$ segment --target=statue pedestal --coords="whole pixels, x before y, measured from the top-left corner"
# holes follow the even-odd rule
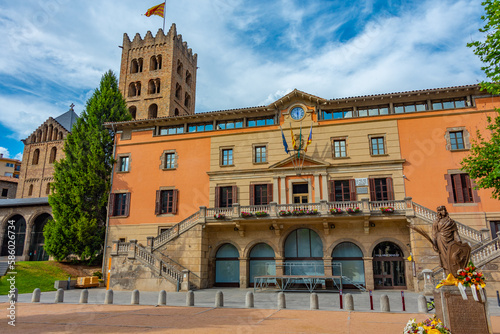
[[[453,334],[468,334],[472,333],[479,334],[491,334],[492,332],[487,300],[478,302],[473,299],[470,288],[466,289],[468,299],[464,301],[457,286],[445,286],[434,290],[434,297],[436,316],[443,321],[444,325],[450,329]],[[486,291],[484,293],[486,299]]]

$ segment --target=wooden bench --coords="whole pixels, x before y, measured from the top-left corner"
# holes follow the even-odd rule
[[[98,287],[99,285],[99,278],[95,276],[91,276],[93,277],[77,277],[77,281],[75,287],[78,288],[85,288]]]

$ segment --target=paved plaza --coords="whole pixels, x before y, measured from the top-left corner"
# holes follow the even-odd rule
[[[277,310],[277,291],[255,292],[255,309],[245,309],[245,295],[250,289],[221,288],[195,291],[195,307],[186,307],[186,292],[167,292],[167,306],[156,306],[158,299],[158,292],[141,292],[140,297],[140,305],[130,305],[132,292],[126,291],[114,291],[114,305],[103,305],[106,289],[89,289],[89,304],[78,304],[81,290],[65,290],[64,303],[54,303],[55,292],[42,292],[40,303],[31,303],[31,294],[20,294],[16,306],[16,329],[26,333],[134,333],[142,332],[155,333],[333,333],[400,333],[409,318],[425,319],[427,315],[417,313],[417,293],[405,292],[406,312],[402,311],[401,291],[373,291],[374,311],[370,310],[369,294],[355,291],[347,291],[353,294],[355,311],[347,311],[339,309],[339,293],[318,293],[319,310],[310,311],[310,293],[294,292],[286,293],[286,309]],[[494,333],[500,333],[500,309],[495,298],[490,298],[489,305]],[[8,325],[7,310],[8,305],[6,296],[0,296],[0,307],[3,311],[0,323],[0,333],[10,332],[15,329]],[[380,313],[380,297],[383,293],[389,296],[391,313]],[[216,291],[224,292],[224,308],[214,308]]]

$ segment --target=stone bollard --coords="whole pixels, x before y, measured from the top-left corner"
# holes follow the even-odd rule
[[[85,289],[81,291],[79,303],[81,304],[88,303],[88,297],[89,293],[88,289]]]
[[[418,308],[418,312],[421,313],[426,313],[428,312],[427,305],[427,301],[424,295],[419,295],[417,300]]]
[[[18,298],[18,289],[16,288],[14,288],[14,290],[12,294],[9,294],[9,301],[17,302]]]
[[[224,305],[223,299],[223,295],[222,291],[217,291],[215,299],[215,307],[223,307]]]
[[[245,307],[248,308],[253,308],[254,306],[254,296],[253,292],[249,291],[246,294]]]
[[[59,288],[56,292],[55,299],[55,303],[62,303],[64,300],[64,290],[61,288]]]
[[[318,296],[316,293],[311,293],[310,298],[310,308],[311,310],[315,310],[319,309],[319,305]]]
[[[165,290],[161,290],[159,293],[158,300],[158,305],[166,305],[167,301],[167,295]]]
[[[30,301],[35,302],[40,302],[41,292],[42,291],[38,288],[34,289],[32,296],[32,300]]]
[[[345,295],[345,309],[351,311],[355,310],[354,309],[354,305],[353,298],[352,294],[348,293],[346,294]]]
[[[131,297],[131,304],[139,304],[139,300],[140,296],[139,294],[139,290],[135,289],[136,290],[133,290]]]
[[[107,290],[105,296],[104,304],[113,304],[113,290],[109,289],[111,290]]]
[[[286,309],[286,301],[284,292],[279,292],[278,295],[278,309]]]
[[[380,298],[380,304],[381,312],[390,312],[390,306],[389,299],[387,295],[382,295]]]
[[[194,292],[191,290],[189,290],[186,295],[186,306],[194,306]]]

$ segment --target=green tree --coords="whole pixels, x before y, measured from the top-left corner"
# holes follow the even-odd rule
[[[113,146],[114,132],[104,127],[104,122],[128,121],[131,117],[127,110],[125,102],[118,88],[117,78],[112,71],[108,71],[101,79],[100,85],[86,103],[85,109],[73,127],[71,133],[67,136],[64,147],[65,157],[55,164],[54,181],[52,187],[53,192],[49,197],[49,202],[52,208],[54,220],[49,221],[44,230],[45,244],[46,251],[58,260],[62,260],[73,254],[84,260],[92,263],[102,255],[105,231],[108,196],[110,189],[110,178],[114,161],[113,156]]]
[[[462,169],[468,172],[471,178],[475,179],[478,187],[483,189],[492,188],[493,194],[493,198],[500,199],[500,110],[496,109],[498,114],[495,118],[487,117],[488,125],[485,129],[489,130],[488,136],[483,135],[477,130],[477,139],[473,140],[469,156],[461,161]],[[484,64],[481,69],[484,71],[489,81],[485,81],[481,83],[481,88],[493,95],[500,94],[500,1],[496,0],[487,0],[481,3],[485,7],[486,14],[481,17],[486,25],[478,31],[487,34],[484,42],[476,41],[467,44],[468,47],[474,48],[474,52]]]

